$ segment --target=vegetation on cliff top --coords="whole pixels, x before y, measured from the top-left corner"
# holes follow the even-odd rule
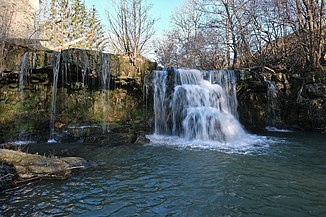
[[[159,63],[165,66],[171,66],[210,69],[227,68],[245,68],[255,66],[277,65],[290,71],[298,70],[305,71],[318,70],[325,71],[325,58],[326,52],[325,39],[326,35],[325,0],[316,1],[298,0],[281,1],[259,0],[248,1],[242,0],[200,0],[198,1],[186,1],[184,5],[176,10],[171,20],[174,26],[163,38],[156,43],[156,50]]]

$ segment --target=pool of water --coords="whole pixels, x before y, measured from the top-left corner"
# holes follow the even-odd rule
[[[297,133],[282,133],[272,132],[265,136],[267,145],[260,146],[247,152],[234,152],[187,146],[151,145],[137,146],[125,145],[117,147],[97,147],[74,144],[72,149],[78,150],[78,154],[86,159],[98,162],[100,166],[94,168],[76,171],[71,178],[64,180],[48,180],[25,186],[5,192],[0,195],[0,216],[62,216],[326,216],[326,135]],[[50,144],[55,147],[60,144]]]

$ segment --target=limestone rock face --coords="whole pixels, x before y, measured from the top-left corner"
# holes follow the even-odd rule
[[[68,49],[61,52],[57,87],[56,116],[54,125],[57,135],[56,139],[61,142],[84,141],[88,143],[96,143],[108,128],[131,123],[134,124],[143,123],[152,112],[152,106],[151,102],[153,98],[149,96],[151,92],[142,85],[146,77],[156,65],[146,59],[138,60],[136,69],[125,57],[90,50]],[[58,53],[46,49],[40,46],[37,48],[23,44],[18,44],[8,40],[0,41],[0,47],[4,48],[0,54],[0,142],[20,140],[21,135],[35,135],[32,140],[46,142],[49,136],[50,110],[52,103],[53,66]]]
[[[282,129],[289,129],[311,131],[326,133],[326,83],[324,73],[318,73],[310,72],[310,76],[304,76],[297,74],[292,74],[288,72],[267,72],[263,70],[257,71],[245,71],[239,72],[239,79],[237,87],[238,91],[239,108],[238,109],[241,123],[250,131],[258,131],[265,128],[266,126],[270,126]]]
[[[39,10],[39,0],[2,0],[0,3],[0,14],[3,16],[0,16],[0,38],[4,39],[7,38],[24,38],[22,39],[38,38],[38,34],[36,32],[37,27],[35,18]]]

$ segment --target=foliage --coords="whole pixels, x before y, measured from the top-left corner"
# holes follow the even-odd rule
[[[287,1],[277,0],[273,1],[267,0],[199,0],[193,1],[189,0],[180,8],[175,11],[171,19],[175,27],[155,45],[158,61],[164,66],[171,66],[193,67],[206,69],[225,67],[238,68],[276,64],[292,69],[312,70],[325,68],[322,63],[326,51],[325,38],[326,33],[325,6],[325,1],[291,0]]]
[[[44,38],[49,40],[48,46],[54,48],[64,44],[86,36],[88,34],[93,34],[93,36],[87,40],[80,41],[69,46],[75,48],[92,49],[101,50],[105,47],[104,31],[95,6],[88,10],[83,0],[50,0],[50,1],[41,1],[41,9],[40,20],[42,33]]]

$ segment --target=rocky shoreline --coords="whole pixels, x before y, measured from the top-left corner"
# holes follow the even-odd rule
[[[71,174],[71,170],[76,169],[85,168],[90,166],[94,166],[96,164],[88,162],[82,158],[78,157],[65,157],[61,158],[55,157],[48,157],[36,154],[31,154],[20,151],[14,150],[4,149],[0,149],[0,190],[4,190],[8,188],[12,187],[20,183],[20,182],[31,181],[42,179],[63,179],[68,178]]]
[[[149,140],[145,137],[146,131],[140,129],[136,130],[131,130],[127,127],[120,127],[114,128],[109,132],[103,133],[102,128],[94,127],[75,127],[70,134],[66,132],[61,135],[57,135],[59,143],[53,144],[48,143],[48,146],[44,148],[45,144],[40,143],[22,144],[20,145],[15,143],[7,142],[0,145],[0,191],[19,185],[19,183],[30,182],[42,179],[65,179],[71,176],[72,170],[97,166],[96,162],[90,162],[78,156],[78,151],[75,150],[80,146],[91,147],[109,146],[112,147],[122,145],[143,145],[149,143]],[[28,150],[29,153],[25,153],[24,150]],[[56,152],[51,152],[56,149]]]

